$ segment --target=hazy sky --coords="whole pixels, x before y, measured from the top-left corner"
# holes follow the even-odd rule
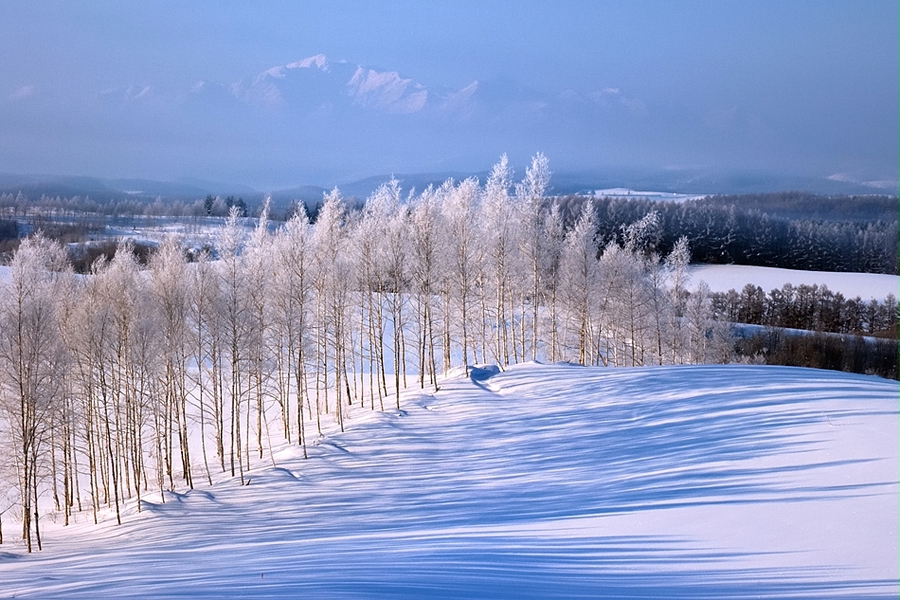
[[[266,170],[264,161],[242,163],[241,138],[188,123],[190,116],[173,111],[153,118],[107,111],[96,100],[106,91],[136,85],[175,95],[202,80],[226,85],[317,53],[382,70],[395,71],[429,88],[459,90],[475,80],[529,90],[552,100],[615,93],[632,116],[605,114],[580,127],[570,124],[571,145],[564,128],[550,123],[532,135],[498,135],[496,148],[486,144],[483,154],[506,150],[513,156],[546,150],[557,169],[601,168],[608,165],[662,168],[695,165],[724,168],[773,169],[825,176],[841,171],[860,178],[898,178],[898,5],[897,1],[727,2],[516,2],[303,2],[159,1],[144,3],[91,0],[68,2],[0,0],[0,172],[73,174],[170,179],[189,176],[262,182],[291,180],[290,168]],[[289,139],[276,139],[269,150],[272,163],[310,164],[308,169],[298,167],[295,178],[373,173],[385,168],[471,167],[461,157],[465,149],[435,142],[432,157],[427,143],[417,140],[414,161],[398,153],[390,162],[366,161],[366,154],[348,155],[348,165],[337,165],[339,152],[315,156],[290,147]],[[578,130],[597,126],[599,151]],[[220,136],[229,147],[214,149],[199,138]],[[413,136],[426,130],[396,121]],[[481,139],[491,140],[491,126],[482,125]],[[403,146],[405,138],[398,134],[390,143]],[[258,137],[245,122],[247,140]],[[189,135],[192,152],[183,152]]]

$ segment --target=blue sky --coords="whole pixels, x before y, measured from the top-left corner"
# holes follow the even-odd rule
[[[700,167],[714,169],[776,170],[822,177],[838,173],[862,179],[896,179],[898,158],[898,6],[896,2],[490,2],[175,2],[127,3],[115,1],[23,2],[0,0],[0,159],[0,172],[77,174],[119,177],[240,179],[254,185],[302,183],[304,179],[332,179],[394,170],[487,169],[486,159],[505,151],[521,162],[534,151],[547,151],[556,169],[651,168]],[[177,98],[199,80],[224,84],[253,80],[261,71],[319,53],[382,71],[395,71],[431,90],[459,91],[474,81],[491,83],[503,101],[522,106],[526,96],[550,110],[518,127],[497,120],[516,113],[505,104],[495,104],[493,114],[460,126],[412,119],[369,125],[375,115],[352,115],[354,134],[338,125],[313,132],[298,125],[299,113],[280,117],[292,125],[263,131],[252,117],[198,124],[199,117],[159,103],[118,112],[97,103],[104,91],[148,85],[159,98]],[[580,117],[563,102],[574,97],[595,100],[605,107]],[[367,152],[330,151],[333,136],[346,147],[366,146]]]

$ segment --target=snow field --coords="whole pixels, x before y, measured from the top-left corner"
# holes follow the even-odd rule
[[[839,292],[847,298],[854,298],[858,296],[864,300],[876,299],[881,302],[890,294],[897,298],[900,294],[900,276],[881,274],[807,271],[767,267],[736,265],[697,265],[690,266],[691,286],[694,290],[701,281],[706,282],[712,292],[727,292],[733,288],[739,293],[747,283],[761,287],[764,292],[782,288],[787,283],[794,285],[826,285],[832,292]]]
[[[45,551],[27,556],[14,543],[0,547],[0,597],[158,597],[203,596],[355,598],[382,597],[667,597],[671,598],[820,597],[896,597],[898,590],[898,383],[842,373],[790,368],[730,365],[610,369],[529,363],[508,369],[482,368],[444,380],[438,393],[405,392],[401,411],[354,411],[345,433],[328,432],[302,461],[298,447],[276,443],[274,459],[256,462],[245,487],[229,477],[184,493],[166,493],[166,503],[149,493],[143,514],[137,514],[132,503],[121,527],[109,517],[99,525],[45,526]]]

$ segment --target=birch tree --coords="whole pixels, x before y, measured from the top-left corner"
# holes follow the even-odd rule
[[[476,216],[476,210],[478,198],[478,182],[472,177],[453,187],[443,205],[443,214],[448,238],[450,255],[448,261],[451,265],[447,272],[446,287],[447,293],[444,314],[444,362],[445,372],[451,368],[450,344],[452,323],[455,316],[460,329],[460,344],[462,351],[462,362],[467,377],[469,370],[470,349],[474,350],[474,343],[471,339],[470,324],[475,283],[480,268],[481,258],[481,250],[479,246]],[[452,312],[451,302],[455,302],[457,311]]]
[[[588,365],[592,334],[592,306],[597,300],[596,296],[599,273],[599,266],[597,258],[598,236],[594,212],[592,204],[587,202],[582,205],[582,212],[574,227],[566,236],[562,259],[564,294],[569,321],[574,330],[578,364]]]
[[[40,531],[39,489],[42,452],[47,443],[51,414],[62,390],[63,373],[59,371],[63,362],[53,301],[54,271],[60,269],[64,261],[62,248],[38,235],[23,241],[13,258],[10,268],[10,280],[2,289],[0,300],[0,367],[2,374],[0,381],[0,398],[7,418],[17,468],[22,517],[22,536],[30,553],[35,545],[39,551],[42,547]]]
[[[523,181],[516,185],[516,195],[519,206],[519,219],[521,223],[518,239],[520,251],[526,262],[526,268],[522,271],[528,273],[529,277],[528,285],[522,285],[522,355],[525,359],[525,297],[529,296],[531,311],[531,360],[537,360],[539,332],[539,307],[541,302],[542,278],[549,265],[545,264],[555,250],[548,247],[552,242],[546,235],[543,205],[543,197],[550,180],[549,160],[541,153],[532,158],[531,165],[527,168]]]
[[[446,194],[446,186],[437,192],[430,186],[417,199],[413,205],[410,217],[410,243],[412,263],[410,271],[412,290],[416,305],[418,331],[417,352],[419,359],[418,367],[420,387],[424,389],[426,376],[436,392],[438,388],[436,368],[435,341],[437,337],[434,326],[436,296],[439,290],[439,264],[443,250],[440,230],[443,226],[440,210],[439,202]]]
[[[305,208],[301,208],[280,231],[275,242],[275,259],[276,265],[273,302],[276,313],[276,324],[281,342],[279,350],[283,366],[280,372],[282,376],[279,396],[282,407],[286,438],[290,441],[290,401],[292,384],[296,400],[297,441],[303,449],[303,457],[307,456],[303,411],[304,402],[309,405],[309,393],[307,381],[307,355],[310,343],[312,288],[315,275],[312,270],[313,257],[312,234]]]
[[[485,252],[486,273],[493,296],[492,314],[490,319],[484,314],[484,321],[490,321],[493,329],[493,350],[494,358],[501,367],[510,365],[510,321],[512,316],[508,306],[511,293],[511,274],[514,267],[516,246],[515,242],[517,222],[513,213],[510,198],[510,191],[512,184],[512,171],[509,166],[507,156],[503,155],[499,163],[494,166],[487,180],[483,194],[480,222]]]
[[[238,222],[238,209],[233,207],[219,238],[219,272],[222,307],[221,325],[223,332],[223,352],[227,375],[227,394],[230,404],[229,464],[231,475],[235,477],[236,469],[244,485],[244,466],[242,450],[241,412],[247,392],[245,374],[245,368],[247,364],[248,309],[240,255],[244,236]]]

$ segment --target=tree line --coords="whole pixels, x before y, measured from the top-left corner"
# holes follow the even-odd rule
[[[859,297],[847,298],[839,292],[833,292],[824,285],[794,285],[787,283],[782,288],[764,292],[761,287],[748,284],[739,292],[733,289],[725,293],[713,293],[713,304],[718,315],[731,322],[823,332],[898,338],[898,303],[896,297],[890,295],[883,301],[872,299],[865,301]]]
[[[696,262],[714,264],[734,264],[775,267],[805,270],[898,274],[899,227],[896,217],[891,220],[801,218],[788,206],[783,217],[775,212],[763,212],[753,206],[773,207],[774,202],[750,202],[747,208],[727,197],[716,197],[679,203],[628,198],[587,198],[580,196],[569,196],[559,200],[566,219],[571,221],[578,215],[582,204],[589,202],[595,207],[601,235],[606,239],[617,237],[621,240],[622,225],[633,222],[652,212],[659,215],[661,225],[655,248],[661,253],[668,253],[682,236],[691,240],[692,259]],[[842,198],[816,197],[830,207]],[[846,217],[846,212],[838,212],[835,216]],[[875,214],[883,216],[888,213],[880,211]]]
[[[879,376],[884,378],[898,380],[898,370],[899,348],[896,340],[824,332],[792,331],[782,328],[769,327],[753,332],[746,332],[735,340],[735,352],[744,359],[765,364],[816,368]]]
[[[342,429],[347,408],[398,409],[403,387],[437,390],[441,375],[479,363],[509,364],[538,360],[617,365],[728,362],[733,351],[727,324],[714,319],[713,295],[704,287],[687,293],[688,244],[682,238],[664,258],[653,250],[660,225],[657,213],[650,213],[608,238],[601,234],[595,208],[588,202],[567,226],[560,203],[545,198],[550,172],[546,158],[538,154],[517,183],[504,156],[482,186],[475,178],[404,193],[396,180],[379,187],[360,210],[350,210],[337,189],[326,195],[313,224],[303,210],[277,228],[270,227],[265,210],[250,234],[234,206],[213,250],[191,260],[175,238],[165,240],[142,267],[125,241],[112,258],[95,260],[88,275],[75,275],[61,245],[38,234],[25,239],[11,259],[8,277],[0,286],[0,440],[6,462],[0,469],[15,496],[0,496],[0,517],[9,510],[21,522],[26,548],[40,547],[40,499],[50,497],[67,525],[75,511],[111,510],[120,522],[124,503],[134,500],[139,510],[148,495],[165,502],[165,491],[211,481],[213,472],[224,472],[244,483],[252,459],[273,458],[272,441],[286,440],[302,448],[322,433],[325,420]]]
[[[761,329],[737,327],[739,334],[735,336],[735,354],[745,360],[758,361],[773,365],[799,366],[874,375],[898,380],[898,301],[892,294],[883,301],[872,299],[864,302],[860,297],[846,298],[839,292],[833,292],[823,285],[794,285],[787,283],[782,288],[770,290],[767,295],[761,287],[748,284],[739,293],[733,289],[725,293],[714,293],[712,300],[717,317],[732,323],[765,326]]]
[[[898,253],[900,249],[897,198],[888,196],[822,196],[799,192],[784,192],[767,194],[710,196],[681,203],[664,202],[635,198],[594,198],[570,196],[545,200],[559,205],[565,223],[569,227],[579,217],[582,203],[589,202],[595,207],[601,239],[622,239],[622,228],[653,212],[660,217],[661,230],[656,251],[668,254],[681,236],[691,239],[693,261],[705,263],[767,266],[809,270],[898,274]],[[41,217],[69,218],[81,230],[95,230],[104,225],[103,217],[146,216],[170,216],[194,219],[227,215],[232,206],[238,206],[242,216],[258,215],[259,206],[250,207],[242,198],[210,196],[198,200],[148,199],[134,198],[99,200],[79,196],[68,198],[43,196],[33,199],[24,194],[0,194],[0,210],[10,218],[0,221],[0,250],[18,237],[15,219],[24,219],[44,229],[49,236],[58,228],[60,237],[73,232],[59,223],[54,224]],[[268,218],[286,220],[299,209],[305,209],[313,219],[322,205],[294,201]],[[357,199],[346,199],[351,206],[361,206]]]

